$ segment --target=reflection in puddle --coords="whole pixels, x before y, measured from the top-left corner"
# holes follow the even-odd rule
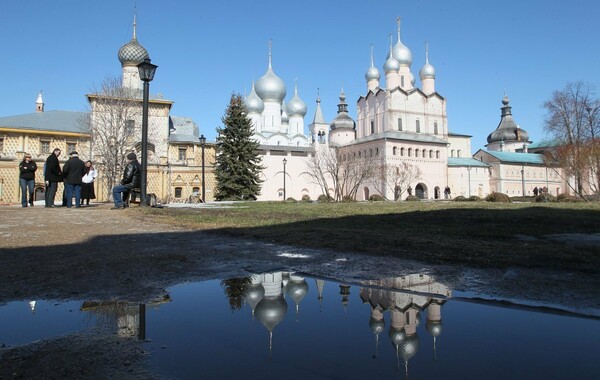
[[[149,352],[148,360],[152,371],[169,378],[409,378],[503,379],[508,378],[598,378],[600,365],[595,358],[597,342],[600,338],[600,324],[597,320],[467,302],[454,299],[450,289],[429,276],[418,274],[352,284],[303,277],[297,273],[273,272],[223,280],[179,285],[169,289],[169,296],[144,304],[112,301],[54,304],[47,301],[12,303],[0,307],[0,344],[18,345],[39,339],[91,329],[98,329],[123,338],[140,339]],[[556,365],[557,356],[548,347],[560,348],[561,367]]]

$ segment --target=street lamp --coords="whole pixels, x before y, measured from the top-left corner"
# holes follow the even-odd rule
[[[202,163],[202,203],[205,203],[205,149],[206,139],[204,135],[200,135],[199,139],[201,147]]]
[[[283,162],[283,199],[285,202],[286,198],[286,168],[287,160],[285,157],[282,162]]]
[[[141,150],[142,158],[141,167],[140,206],[145,207],[147,206],[147,169],[148,121],[149,86],[149,82],[152,81],[156,70],[157,66],[150,63],[151,59],[145,59],[143,62],[137,65],[140,78],[144,83],[143,88],[143,103],[142,126],[142,145]]]

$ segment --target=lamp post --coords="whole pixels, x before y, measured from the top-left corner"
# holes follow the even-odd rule
[[[285,202],[286,198],[286,168],[287,160],[285,157],[282,162],[283,162],[283,199]]]
[[[204,135],[201,135],[199,139],[200,140],[201,150],[202,160],[201,158],[202,170],[202,198],[202,203],[205,203],[205,149],[206,139]]]
[[[148,114],[149,92],[149,82],[152,81],[156,70],[157,66],[150,63],[151,59],[145,59],[144,62],[137,65],[139,73],[140,79],[144,82],[143,87],[143,103],[142,126],[142,143],[141,152],[142,156],[141,167],[141,174],[140,197],[141,197],[140,206],[145,207],[147,206],[147,160],[148,130]]]

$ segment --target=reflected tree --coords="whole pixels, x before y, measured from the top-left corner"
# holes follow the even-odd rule
[[[243,302],[244,298],[244,294],[247,286],[251,283],[251,279],[248,277],[242,277],[238,278],[234,278],[228,279],[221,281],[221,286],[223,287],[225,295],[229,298],[229,304],[232,311],[241,309]]]

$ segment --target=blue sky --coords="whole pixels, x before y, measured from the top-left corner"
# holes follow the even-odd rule
[[[298,78],[299,94],[308,106],[307,125],[312,121],[318,88],[325,118],[329,122],[336,114],[339,91],[343,84],[352,117],[356,116],[356,99],[367,92],[364,75],[370,64],[370,43],[374,44],[375,64],[381,71],[389,46],[389,33],[395,33],[397,16],[402,17],[402,41],[413,53],[412,70],[419,86],[418,73],[425,60],[424,42],[429,40],[431,64],[436,68],[436,90],[447,99],[448,122],[451,132],[473,135],[472,152],[482,147],[499,122],[501,99],[507,91],[516,121],[536,142],[543,138],[544,101],[568,82],[582,80],[600,88],[600,3],[596,1],[509,0],[501,1],[449,0],[407,1],[280,1],[166,1],[137,0],[138,41],[148,50],[153,62],[159,66],[150,90],[176,102],[171,114],[192,117],[209,140],[213,140],[231,93],[250,91],[251,81],[260,78],[267,70],[268,40],[273,40],[273,69],[287,83],[288,101],[293,94],[294,79]],[[86,110],[85,93],[108,76],[120,75],[117,50],[131,39],[134,0],[83,1],[79,0],[3,0],[0,6],[0,33],[2,40],[0,55],[0,117],[33,112],[38,91],[43,90],[47,110]]]

